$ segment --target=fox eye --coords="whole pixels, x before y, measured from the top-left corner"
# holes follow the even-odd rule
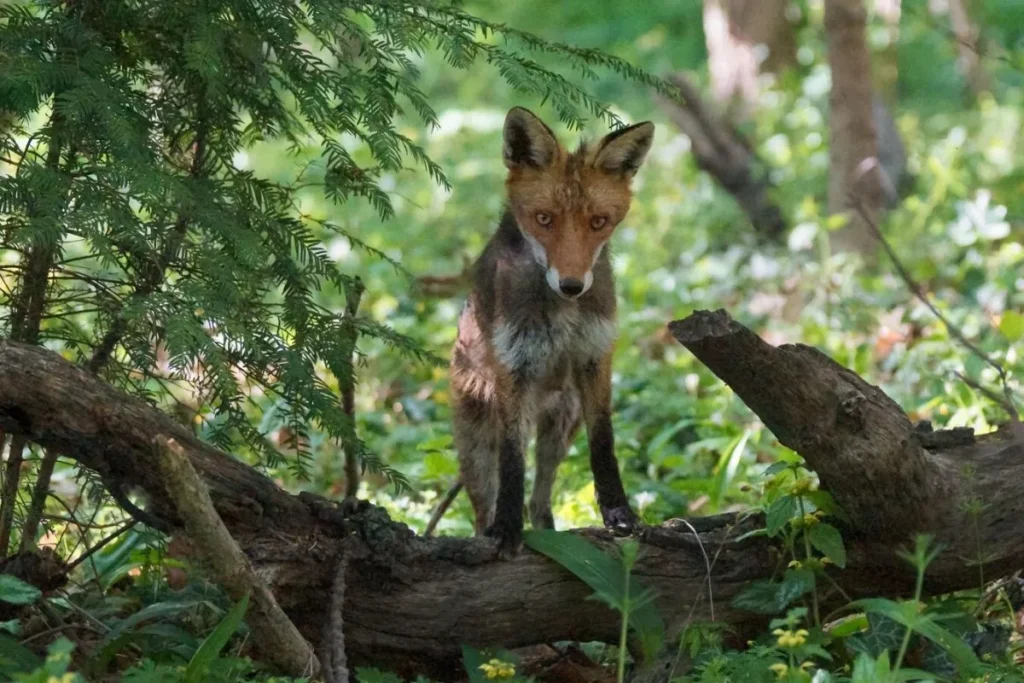
[[[538,212],[535,217],[537,222],[542,226],[548,227],[551,224],[552,218],[550,214],[542,212]]]
[[[590,219],[590,224],[593,230],[599,230],[603,228],[607,223],[607,216],[595,216]]]

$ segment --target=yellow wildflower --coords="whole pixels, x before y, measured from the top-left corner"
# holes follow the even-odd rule
[[[785,677],[788,671],[788,666],[784,663],[777,663],[770,666],[769,669],[773,671],[778,679],[781,679]]]
[[[804,494],[811,490],[812,490],[812,480],[808,478],[802,478],[795,481],[793,485],[790,488],[790,494],[794,496],[799,496]]]
[[[487,679],[499,679],[510,678],[515,675],[515,670],[513,665],[495,658],[486,663],[480,665],[479,667],[484,673]]]
[[[796,631],[776,629],[772,633],[777,636],[777,642],[780,647],[787,648],[794,648],[803,645],[806,641],[809,632],[803,628]]]

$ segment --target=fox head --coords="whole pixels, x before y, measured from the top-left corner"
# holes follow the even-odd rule
[[[508,111],[503,130],[504,162],[509,171],[506,184],[509,207],[537,262],[546,269],[546,282],[561,297],[573,299],[583,295],[593,284],[593,268],[616,227],[624,218],[632,202],[631,181],[653,144],[654,124],[643,122],[610,133],[594,146],[583,144],[571,154],[559,144],[550,128],[527,109],[517,107]]]

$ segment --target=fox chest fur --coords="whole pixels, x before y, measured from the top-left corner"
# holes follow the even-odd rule
[[[452,362],[456,382],[481,398],[493,388],[496,372],[506,372],[522,383],[544,383],[545,378],[562,375],[570,367],[597,362],[612,349],[616,335],[614,284],[608,254],[602,254],[594,265],[598,275],[593,288],[577,300],[564,300],[551,290],[511,216],[506,216],[495,238],[485,251],[474,274],[474,291],[462,313],[459,324],[459,336]]]
[[[578,305],[569,304],[564,306],[534,311],[527,315],[511,315],[500,321],[493,330],[490,341],[495,359],[503,368],[523,379],[538,379],[558,371],[567,364],[591,363],[599,359],[610,350],[615,338],[616,328],[614,320],[589,311],[581,311]]]

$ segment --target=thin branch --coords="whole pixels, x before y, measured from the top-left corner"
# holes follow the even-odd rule
[[[331,591],[331,607],[324,629],[322,660],[324,678],[329,683],[349,683],[349,675],[345,648],[343,610],[346,586],[346,576],[349,555],[343,551],[339,561]]]
[[[992,54],[984,50],[974,41],[970,41],[958,35],[954,29],[943,26],[924,10],[920,10],[907,2],[904,6],[904,12],[921,20],[932,30],[956,45],[967,49],[975,53],[979,59],[997,61],[1019,72],[1024,72],[1010,57],[1004,54]]]
[[[8,457],[5,469],[2,500],[0,500],[0,557],[6,556],[9,547],[20,480],[20,472],[23,461],[23,451],[27,441],[23,435],[16,434],[11,437]]]
[[[292,676],[314,676],[320,671],[320,665],[312,649],[282,610],[271,592],[254,570],[248,559],[230,533],[214,507],[209,491],[191,463],[184,449],[174,439],[157,436],[152,443],[161,450],[156,461],[167,492],[173,499],[174,505],[183,522],[187,535],[232,599],[239,600],[246,594],[251,595],[252,607],[247,613],[246,618],[257,646],[271,664]]]
[[[138,520],[132,519],[94,545],[68,565],[67,572],[69,573],[83,562],[88,559],[105,546],[138,524]]]
[[[359,330],[352,322],[356,316],[364,288],[361,280],[357,278],[347,296],[345,317],[342,319],[347,323],[344,327],[344,338],[341,342],[348,351],[348,360],[351,373],[346,376],[338,377],[342,399],[342,410],[351,422],[353,433],[355,429],[355,411],[354,402],[355,380],[355,353]],[[343,439],[342,446],[344,454],[345,478],[345,498],[355,499],[358,493],[360,475],[358,457],[359,448],[348,439]]]
[[[85,630],[98,635],[103,636],[102,632],[90,625],[83,623],[66,623],[42,631],[34,634],[19,642],[23,646],[33,641],[40,640],[67,630]]]
[[[850,200],[851,205],[880,243],[893,263],[898,274],[911,291],[946,327],[950,334],[965,347],[997,372],[1001,381],[1005,399],[997,402],[1007,412],[1013,424],[1020,424],[1020,418],[1014,400],[1007,373],[1002,365],[994,361],[964,335],[962,331],[940,312],[927,296],[921,286],[915,281],[880,230],[875,222],[868,214],[856,195],[851,195]]]
[[[998,405],[1015,421],[1014,417],[1016,409],[1014,405],[1007,396],[999,394],[975,381],[958,371],[952,372],[969,387],[979,392]]]

